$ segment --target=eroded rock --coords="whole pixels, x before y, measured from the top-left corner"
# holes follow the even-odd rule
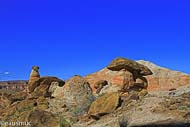
[[[71,78],[66,82],[66,83],[63,88],[63,95],[61,99],[62,99],[62,104],[64,103],[65,105],[74,116],[76,116],[84,114],[88,111],[89,107],[94,100],[95,99],[93,95],[92,94],[92,89],[91,89],[89,84],[85,79],[80,76],[75,76]]]
[[[94,116],[99,117],[99,116],[113,112],[119,105],[120,101],[119,93],[107,93],[99,97],[92,103],[88,112],[88,114],[91,114],[89,115]]]
[[[126,69],[134,74],[143,75],[141,76],[150,75],[152,74],[151,70],[147,67],[143,65],[138,63],[135,61],[124,58],[119,57],[115,59],[106,67],[109,69],[113,71],[118,71],[122,69]]]
[[[55,77],[42,77],[40,78],[30,85],[30,87],[28,87],[29,91],[30,91],[31,97],[36,98],[40,97],[41,96],[48,97],[52,97],[53,92],[54,94],[55,88],[56,87],[62,87],[65,83],[64,81]]]

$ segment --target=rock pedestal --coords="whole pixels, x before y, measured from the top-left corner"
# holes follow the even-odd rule
[[[104,91],[104,93],[110,93],[114,90],[111,88],[117,88],[119,92],[120,91],[123,92],[127,92],[131,89],[132,90],[138,90],[147,89],[148,83],[145,77],[144,76],[150,75],[152,74],[151,70],[147,67],[143,65],[138,63],[135,61],[123,58],[116,58],[105,68],[96,73],[91,74],[85,77],[90,84],[94,93],[103,93],[100,91]],[[101,82],[99,81],[107,81],[108,85],[103,87],[106,87],[104,88],[98,89],[97,87],[97,83]],[[107,87],[109,86],[110,88]]]
[[[33,66],[31,71],[29,80],[29,84],[39,79],[40,77],[39,71],[39,67],[37,66]]]
[[[27,91],[30,93],[32,92],[31,89],[32,86],[34,82],[38,80],[40,77],[39,71],[39,67],[37,66],[33,66],[31,71],[29,80],[28,85]]]

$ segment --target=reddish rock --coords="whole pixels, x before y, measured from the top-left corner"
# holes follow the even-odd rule
[[[149,85],[148,84],[148,89],[149,91],[160,90],[169,90],[175,88],[179,88],[177,87],[188,85],[190,86],[190,76],[184,76],[178,75],[180,76],[172,77],[173,76],[169,77],[164,77],[166,78],[162,77],[163,78],[159,77],[149,76],[146,77],[148,81]]]
[[[135,82],[135,85],[141,86],[148,90],[148,91],[161,90],[169,90],[175,88],[177,88],[181,86],[188,85],[190,86],[190,76],[184,73],[167,69],[156,65],[150,62],[144,61],[140,60],[142,61],[136,61],[148,67],[153,73],[153,75],[149,75],[144,77],[137,77],[135,81],[131,80],[131,82]],[[114,71],[107,69],[109,68],[105,68],[101,70],[92,74],[86,76],[85,79],[89,82],[94,93],[95,93],[96,89],[93,86],[97,81],[102,80],[106,80],[110,86],[124,86],[125,82],[126,84],[126,79],[129,80],[129,79],[125,77],[132,77],[132,72],[130,76],[130,74],[126,74],[124,70],[124,69],[118,71]]]
[[[146,66],[153,72],[153,75],[146,76],[146,78],[148,82],[148,91],[163,90],[168,90],[180,87],[185,85],[189,85],[190,87],[190,76],[184,73],[177,71],[172,70],[162,67],[159,66],[150,62],[141,60],[139,61],[137,61],[137,62]]]
[[[89,75],[84,78],[89,82],[92,89],[95,94],[96,92],[96,88],[95,90],[94,86],[97,82],[101,80],[105,80],[107,81],[109,85],[118,86],[119,86],[121,90],[123,88],[127,85],[125,84],[132,84],[130,85],[134,84],[134,81],[132,73],[131,73],[127,71],[122,70],[118,71],[112,71],[106,68],[103,69],[95,73]]]
[[[14,80],[10,81],[0,81],[0,89],[4,89],[8,90],[19,91],[25,90],[27,86],[27,81],[25,80]]]
[[[126,92],[130,89],[134,87],[139,87],[145,89],[146,89],[148,84],[146,78],[142,76],[144,75],[148,75],[152,73],[146,66],[137,63],[137,62],[130,60],[122,58],[117,58],[111,62],[107,67],[95,73],[89,75],[85,77],[88,82],[89,82],[94,93],[97,93],[96,88],[93,87],[95,86],[98,81],[105,80],[108,82],[109,86],[114,88],[116,85],[117,89],[119,86],[119,91]],[[110,91],[108,90],[114,91],[111,89],[107,89],[108,91],[107,90],[108,94]],[[98,90],[98,94],[100,91],[101,90]]]

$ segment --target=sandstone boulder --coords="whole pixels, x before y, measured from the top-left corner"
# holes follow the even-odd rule
[[[89,107],[94,100],[94,96],[92,94],[92,89],[91,89],[89,84],[85,79],[80,76],[74,76],[68,80],[63,88],[63,91],[64,95],[62,100],[65,104],[68,109],[74,114],[72,115],[77,115],[75,116],[81,115],[87,112]]]
[[[30,91],[31,97],[36,98],[40,97],[41,96],[48,97],[52,97],[53,92],[54,94],[55,88],[56,87],[62,87],[65,83],[64,81],[55,77],[42,77],[40,78],[30,85],[30,87],[28,87],[29,91]]]
[[[142,75],[140,76],[150,75],[152,74],[151,70],[147,67],[143,65],[138,63],[135,61],[124,58],[119,57],[115,59],[106,67],[109,69],[113,71],[118,71],[122,69],[125,69],[133,73],[133,74]]]
[[[99,97],[92,103],[88,112],[88,114],[92,115],[90,116],[95,116],[99,117],[99,116],[113,112],[119,105],[120,101],[119,93],[107,93]]]

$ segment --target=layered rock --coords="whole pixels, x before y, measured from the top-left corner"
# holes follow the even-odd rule
[[[21,91],[26,89],[28,81],[24,80],[13,80],[11,81],[0,81],[0,89],[10,90],[17,91]]]
[[[174,71],[163,67],[161,67],[153,63],[147,61],[141,60],[137,61],[137,62],[146,66],[150,68],[150,69],[153,73],[153,75],[146,76],[146,80],[147,79],[149,84],[148,86],[148,90],[151,91],[160,90],[158,91],[166,90],[175,89],[179,87],[187,85],[190,86],[190,76],[184,73],[178,71]]]
[[[40,77],[39,71],[39,67],[37,66],[33,66],[30,74],[29,84],[39,79]]]
[[[86,76],[85,78],[89,81],[94,92],[95,93],[97,92],[96,88],[93,86],[99,81],[104,80],[108,82],[108,86],[118,87],[118,89],[122,91],[126,91],[130,89],[130,88],[137,87],[140,89],[146,89],[148,85],[148,83],[145,77],[142,76],[150,75],[152,74],[151,70],[145,66],[138,63],[134,61],[123,58],[116,58],[105,68],[97,72]],[[107,89],[108,91],[106,92],[112,92]],[[103,87],[102,90],[104,89],[105,90]],[[99,94],[99,91],[98,92]]]

